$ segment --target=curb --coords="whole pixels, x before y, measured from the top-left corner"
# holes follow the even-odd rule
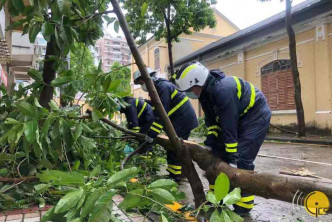
[[[329,146],[332,145],[332,141],[323,141],[311,140],[307,140],[292,138],[288,138],[272,137],[268,137],[264,139],[266,140],[264,141],[273,141],[282,142],[297,143],[310,144],[325,145]]]

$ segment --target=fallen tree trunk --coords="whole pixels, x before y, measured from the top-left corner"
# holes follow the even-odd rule
[[[307,194],[313,191],[320,191],[324,193],[331,199],[332,197],[332,184],[320,179],[314,179],[294,177],[277,174],[266,173],[262,173],[255,171],[250,171],[233,168],[212,153],[210,149],[190,141],[182,141],[189,151],[193,159],[202,170],[206,171],[206,174],[208,181],[213,183],[218,175],[223,171],[229,178],[233,187],[240,187],[243,191],[269,199],[276,199],[292,203],[297,198],[296,194]],[[139,140],[144,139],[144,134],[135,133],[122,127],[117,125],[109,120],[104,118],[102,121],[127,134],[134,136]],[[166,149],[170,149],[171,143],[166,136],[160,136],[154,141]]]

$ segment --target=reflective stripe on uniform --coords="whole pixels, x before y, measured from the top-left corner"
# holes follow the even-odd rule
[[[138,105],[139,99],[137,97],[136,102],[136,108]]]
[[[216,136],[217,137],[218,137],[218,133],[215,131],[210,131],[206,134],[208,135],[212,134]]]
[[[180,175],[181,173],[181,171],[179,171],[173,170],[173,169],[168,167],[166,170],[171,173],[176,175]]]
[[[238,201],[240,202],[247,202],[254,201],[254,195],[250,195],[252,196],[243,197]]]
[[[181,170],[182,166],[176,165],[168,164],[168,168],[169,167],[176,170]]]
[[[141,110],[138,115],[138,118],[140,118],[140,117],[144,111],[146,107],[147,103],[145,101],[144,104]]]
[[[171,99],[172,99],[177,95],[178,91],[175,89],[171,95]]]
[[[139,131],[140,127],[138,126],[136,127],[131,128],[134,129],[138,129]]]
[[[163,129],[163,126],[155,122],[153,122],[152,125],[154,125],[160,128],[161,129]]]
[[[233,76],[234,80],[236,81],[237,87],[237,95],[238,99],[240,99],[242,94],[242,87],[238,77]]]
[[[256,96],[255,92],[255,88],[250,82],[251,92],[250,100],[249,104],[241,115],[244,115],[248,110],[254,106],[255,102],[255,98]]]
[[[214,125],[207,128],[209,129],[207,130],[216,129],[220,130],[221,129],[218,125]]]
[[[161,130],[156,129],[155,127],[151,126],[150,129],[153,130],[158,133],[161,133]]]
[[[238,143],[225,143],[226,147],[229,148],[233,148],[238,146]]]
[[[186,76],[188,72],[189,72],[193,69],[197,67],[197,64],[194,64],[189,66],[181,73],[183,74],[179,77],[182,79]]]
[[[133,132],[138,133],[139,133],[139,130],[132,130]]]
[[[237,148],[236,147],[234,148],[227,148],[226,146],[226,152],[230,153],[234,153],[237,152]]]
[[[248,204],[240,202],[236,202],[235,204],[241,207],[248,209],[252,209],[254,206],[254,204]]]
[[[182,106],[188,99],[188,97],[185,97],[183,100],[172,109],[168,112],[168,116],[170,116],[172,114]]]

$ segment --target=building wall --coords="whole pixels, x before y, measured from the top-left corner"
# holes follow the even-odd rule
[[[216,28],[210,29],[211,28],[206,28],[197,33],[198,32],[194,32],[190,35],[185,35],[183,34],[179,36],[179,42],[172,42],[173,61],[175,61],[221,38],[236,32],[239,29],[229,22],[224,16],[215,10],[214,10],[217,23]],[[167,44],[164,40],[156,41],[153,37],[144,44],[139,47],[139,51],[145,63],[149,67],[155,70],[155,57],[154,53],[157,48],[159,48],[160,56],[160,69],[157,69],[157,76],[163,78],[168,78],[168,73],[167,69],[169,65],[168,51]],[[149,98],[147,93],[142,90],[140,86],[137,86],[132,83],[132,91],[134,97],[138,97]],[[199,108],[198,102],[194,101],[192,103],[198,115],[199,111],[198,106]],[[136,65],[132,65],[131,68],[132,74],[138,69]],[[132,57],[132,61],[134,64],[134,60]]]
[[[312,127],[320,129],[332,129],[332,27],[331,18],[320,21],[314,21],[318,24],[312,27],[306,26],[296,34],[297,48],[298,66],[302,88],[302,99],[305,115],[305,120],[308,127]],[[277,59],[289,59],[288,38],[285,34],[277,39],[264,43],[259,46],[248,46],[231,53],[227,53],[223,52],[224,55],[218,60],[202,61],[209,69],[219,68],[227,75],[240,77],[252,83],[261,90],[261,76],[260,69],[265,65]],[[279,125],[291,125],[297,123],[296,112],[294,109],[289,111],[274,111],[272,117],[271,123]],[[322,33],[322,36],[318,36]]]

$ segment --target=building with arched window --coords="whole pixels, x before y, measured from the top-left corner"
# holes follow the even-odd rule
[[[295,126],[297,122],[294,98],[294,86],[289,58],[288,37],[285,27],[285,12],[281,12],[261,22],[214,42],[174,62],[177,69],[189,61],[199,61],[210,69],[220,68],[226,75],[238,76],[250,82],[263,91],[272,110],[272,124],[287,126]],[[332,0],[308,0],[292,8],[292,16],[293,26],[296,34],[298,66],[302,88],[302,100],[304,108],[306,125],[313,133],[326,134],[331,134],[332,128]]]

